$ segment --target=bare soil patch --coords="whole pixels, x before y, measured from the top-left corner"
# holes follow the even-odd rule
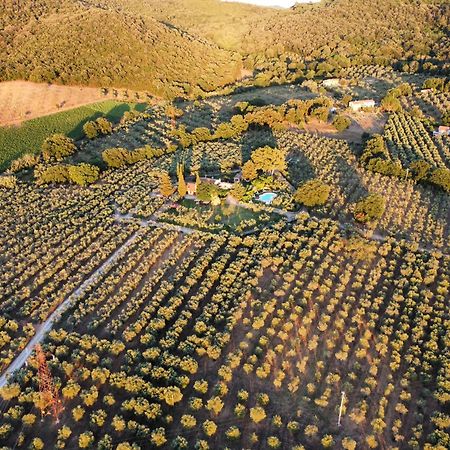
[[[338,132],[333,125],[313,119],[305,125],[305,129],[307,132],[331,138],[341,139],[355,143],[362,143],[362,138],[364,133],[372,134],[377,133],[382,133],[384,127],[388,117],[385,114],[369,112],[358,112],[356,113],[345,114],[352,120],[350,127],[342,132]]]
[[[97,88],[70,86],[65,86],[43,83],[35,83],[24,81],[8,81],[0,83],[0,126],[11,125],[17,125],[26,120],[74,108],[80,106],[100,101],[111,97],[102,94],[101,89]]]

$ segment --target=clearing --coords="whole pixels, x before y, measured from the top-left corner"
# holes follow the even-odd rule
[[[305,130],[310,133],[330,138],[337,138],[345,140],[349,142],[358,143],[362,143],[362,138],[364,133],[373,134],[382,132],[387,120],[387,116],[385,114],[369,112],[358,112],[346,114],[352,121],[352,122],[348,129],[341,132],[337,131],[332,124],[322,122],[316,119],[312,120],[305,125]]]
[[[43,83],[36,83],[19,80],[14,81],[9,81],[0,83],[0,126],[11,125],[16,125],[26,120],[62,111],[103,100],[105,96],[99,88],[82,87],[74,86],[66,86]]]

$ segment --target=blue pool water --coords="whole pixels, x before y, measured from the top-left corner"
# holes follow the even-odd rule
[[[271,204],[273,200],[277,197],[277,194],[272,192],[267,192],[260,195],[259,194],[258,200],[267,204]]]

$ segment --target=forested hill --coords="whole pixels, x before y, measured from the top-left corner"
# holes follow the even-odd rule
[[[91,2],[40,0],[6,0],[6,8],[1,12],[0,33],[0,79],[26,79],[39,82],[47,81],[71,84],[123,87],[149,91],[162,96],[174,96],[212,90],[222,85],[232,82],[241,74],[241,57],[219,48],[216,44],[194,37],[169,24],[165,24],[150,17],[128,12],[112,7],[106,2],[97,3]]]
[[[161,96],[198,95],[234,81],[240,77],[243,63],[247,69],[266,70],[268,84],[277,77],[282,80],[279,60],[289,70],[298,70],[298,77],[328,76],[341,67],[357,64],[397,65],[408,70],[421,70],[441,73],[448,69],[449,51],[448,30],[449,4],[442,0],[329,0],[313,5],[300,5],[290,10],[279,10],[210,0],[6,0],[0,15],[0,80],[14,79],[100,86],[110,86],[146,90]]]
[[[126,0],[128,7],[132,9],[144,4],[153,15],[208,38],[225,47],[239,52],[245,57],[249,55],[259,58],[277,56],[286,52],[294,52],[310,60],[328,59],[333,56],[342,56],[354,63],[384,63],[399,59],[432,57],[443,61],[449,58],[448,33],[450,6],[447,0],[339,0],[324,0],[318,4],[299,4],[291,10],[265,9],[231,3],[223,3],[217,0],[168,0],[164,2],[157,0]],[[123,4],[125,0],[111,0]]]

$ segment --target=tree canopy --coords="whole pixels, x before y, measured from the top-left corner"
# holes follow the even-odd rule
[[[296,202],[304,205],[310,207],[323,205],[327,202],[329,195],[331,191],[331,187],[320,180],[315,179],[308,181],[298,188],[294,195],[294,198]]]

